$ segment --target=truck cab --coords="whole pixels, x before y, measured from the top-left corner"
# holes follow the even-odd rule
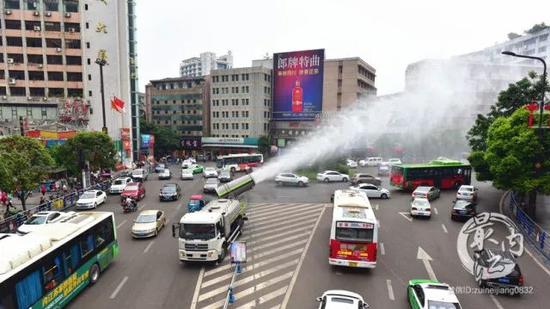
[[[179,224],[174,224],[172,228],[174,237],[176,237],[176,231],[178,231],[178,243],[179,251],[178,256],[181,261],[216,261],[221,262],[225,257],[228,244],[237,238],[246,219],[244,215],[241,211],[240,201],[232,199],[219,199],[210,202],[201,210],[185,214],[180,220]]]

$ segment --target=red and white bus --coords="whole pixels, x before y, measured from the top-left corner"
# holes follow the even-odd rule
[[[230,170],[233,172],[246,172],[253,168],[261,166],[264,163],[262,154],[255,153],[253,154],[243,153],[241,154],[233,154],[221,156],[217,157],[217,168]]]
[[[337,190],[334,194],[334,203],[329,247],[330,245],[329,264],[340,266],[368,268],[375,268],[377,259],[378,229],[379,225],[369,201],[365,193],[355,190]]]

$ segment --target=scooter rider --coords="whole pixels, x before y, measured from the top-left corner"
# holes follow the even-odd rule
[[[137,202],[133,199],[130,197],[126,197],[125,202],[126,206],[132,209],[132,210],[136,210],[137,208]]]

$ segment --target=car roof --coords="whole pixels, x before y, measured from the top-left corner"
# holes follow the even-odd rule
[[[156,210],[152,209],[154,210],[144,210],[139,213],[139,215],[155,215],[161,210]]]
[[[101,190],[87,190],[83,193],[92,193],[96,194],[97,192],[101,192]]]
[[[339,172],[332,170],[326,170],[322,173],[326,173],[333,172],[339,173]]]
[[[412,202],[418,201],[425,202],[429,203],[429,200],[425,198],[414,198]]]
[[[176,183],[167,183],[162,186],[164,187],[176,187],[179,185]]]
[[[473,205],[473,203],[468,201],[459,199],[460,200],[456,200],[453,206],[453,208],[462,208],[471,205]]]
[[[419,283],[420,287],[423,289],[425,296],[426,300],[438,301],[442,301],[454,303],[459,303],[458,299],[453,291],[449,285],[444,283]]]
[[[358,299],[362,301],[364,301],[363,300],[362,296],[356,293],[344,290],[328,290],[324,292],[322,296],[324,297],[327,296],[339,296],[350,297]]]
[[[44,216],[49,215],[55,213],[63,214],[62,212],[56,211],[42,211],[38,212],[32,215],[33,216]]]

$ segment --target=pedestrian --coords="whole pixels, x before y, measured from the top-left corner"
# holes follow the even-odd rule
[[[1,191],[3,192],[0,192],[0,203],[1,201],[3,205],[6,205],[7,201],[7,193],[5,191]]]
[[[45,204],[46,201],[44,195],[40,197],[39,205],[41,205]]]
[[[44,197],[47,190],[46,191],[46,187],[44,183],[41,185],[41,190],[40,188],[42,195],[42,197]]]

